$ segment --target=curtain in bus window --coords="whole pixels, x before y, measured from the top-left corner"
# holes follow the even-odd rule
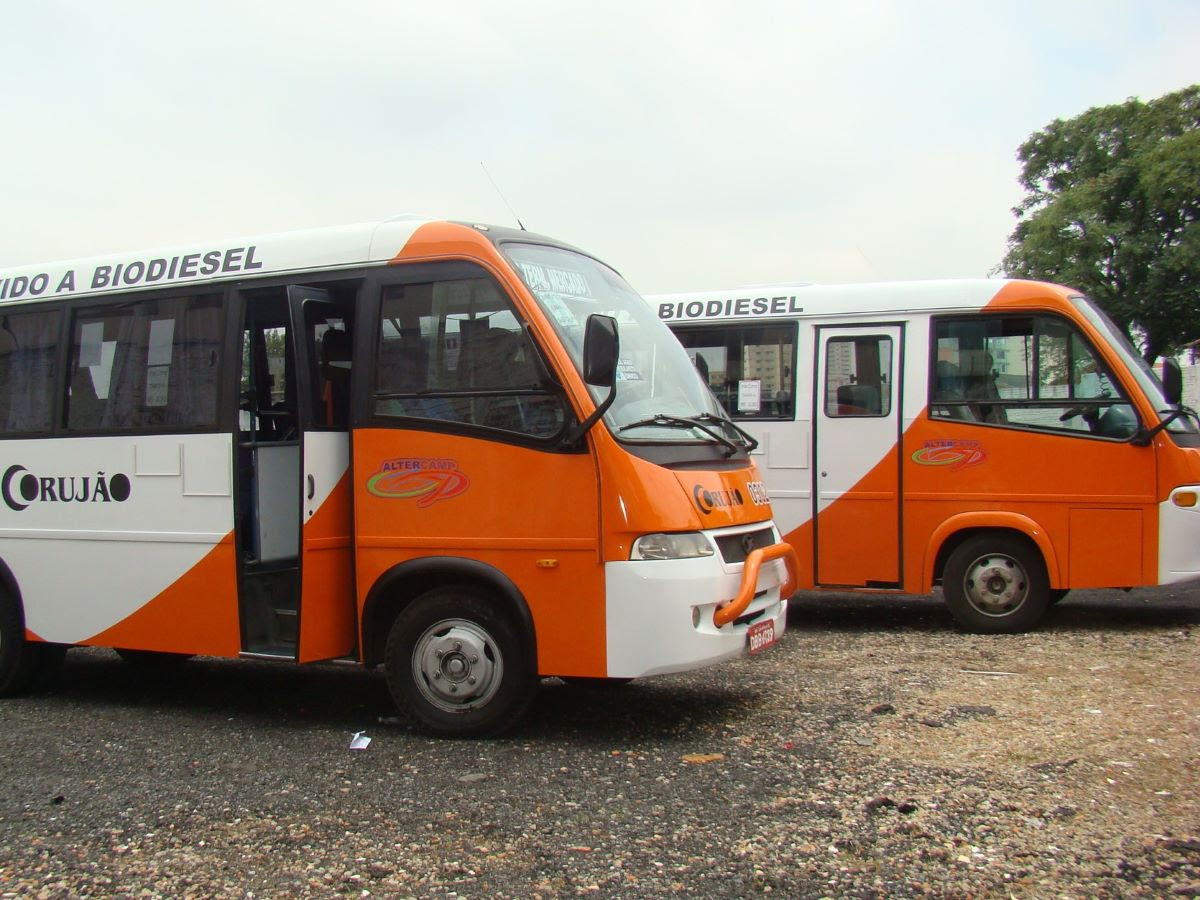
[[[6,433],[47,431],[51,428],[53,406],[54,365],[60,318],[58,310],[0,316],[0,419]]]
[[[139,428],[195,428],[215,424],[221,315],[217,297],[152,300],[88,311],[76,318],[68,408],[68,427],[74,430],[99,431]]]
[[[198,427],[215,423],[219,370],[221,319],[219,301],[214,297],[175,301],[173,335],[168,351],[169,359],[164,363],[164,349],[161,342],[171,318],[152,319],[150,332],[151,340],[148,348],[147,373],[166,364],[167,372],[160,371],[154,376],[159,383],[166,381],[168,390],[165,397],[160,394],[154,398],[163,404],[163,424],[182,427]],[[155,345],[155,321],[160,322],[158,335],[159,345]],[[157,389],[147,385],[148,398]]]

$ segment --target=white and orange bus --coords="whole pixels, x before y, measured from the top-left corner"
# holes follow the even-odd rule
[[[776,529],[744,433],[724,416],[668,329],[610,267],[568,246],[525,232],[404,217],[375,224],[245,239],[0,271],[0,694],[16,693],[76,645],[115,647],[127,658],[248,657],[309,662],[347,658],[384,669],[392,695],[430,730],[461,734],[495,733],[521,713],[540,676],[621,679],[692,669],[769,645],[783,632],[795,557]]]
[[[976,280],[827,286],[789,284],[646,298],[677,335],[731,417],[753,435],[777,522],[801,560],[800,587],[809,590],[929,593],[940,582],[946,602],[961,627],[982,632],[1020,631],[1035,625],[1048,605],[1073,588],[1118,588],[1162,584],[1200,578],[1200,433],[1180,405],[1179,367],[1169,359],[1163,384],[1098,307],[1074,290],[1047,283]]]

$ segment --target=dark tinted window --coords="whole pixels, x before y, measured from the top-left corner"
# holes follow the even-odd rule
[[[5,433],[48,432],[52,425],[53,410],[54,366],[61,314],[56,310],[0,315],[0,425]]]
[[[516,432],[537,437],[558,435],[565,423],[563,403],[546,382],[534,348],[505,295],[490,278],[466,278],[418,284],[394,285],[384,288],[378,336],[378,352],[373,409],[377,416],[440,420]]]

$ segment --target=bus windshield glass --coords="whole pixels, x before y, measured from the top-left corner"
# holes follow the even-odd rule
[[[582,372],[583,343],[587,317],[596,313],[616,318],[619,334],[619,355],[615,401],[604,416],[610,430],[623,440],[651,440],[657,442],[700,442],[742,447],[747,439],[736,429],[700,377],[684,349],[651,308],[615,271],[588,256],[560,248],[529,244],[505,243],[503,250],[548,317],[577,369]],[[597,404],[607,396],[607,389],[588,386]]]
[[[1162,416],[1170,414],[1174,409],[1166,398],[1161,380],[1148,363],[1135,348],[1123,331],[1116,325],[1106,313],[1085,296],[1073,296],[1072,301],[1089,322],[1106,336],[1110,344],[1118,353],[1143,392]],[[1189,416],[1179,416],[1166,425],[1167,430],[1179,433],[1196,431],[1195,426]]]

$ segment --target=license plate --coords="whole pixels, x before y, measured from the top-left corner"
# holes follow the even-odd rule
[[[749,653],[754,654],[764,650],[776,642],[776,638],[773,619],[753,624],[747,631],[747,637]]]

